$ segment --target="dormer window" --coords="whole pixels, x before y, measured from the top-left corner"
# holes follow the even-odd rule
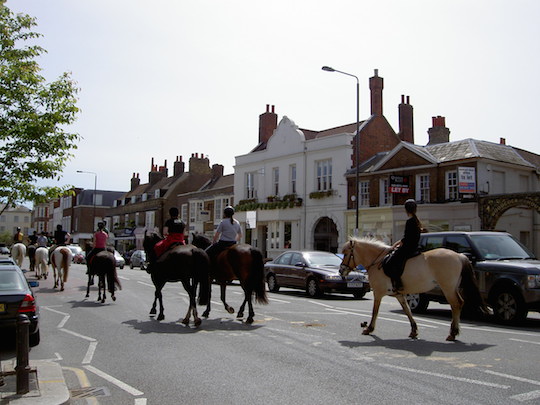
[[[154,192],[154,198],[160,198],[160,189],[156,189]]]
[[[134,195],[132,196],[131,197],[131,203],[136,203],[136,198],[138,198]]]
[[[142,201],[146,201],[148,199],[148,195],[147,193],[143,193],[142,196]]]

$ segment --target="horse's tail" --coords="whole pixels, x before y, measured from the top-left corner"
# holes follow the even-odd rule
[[[262,304],[268,304],[264,275],[264,266],[263,257],[261,251],[257,249],[250,248],[252,261],[250,276],[250,284],[253,288],[255,295],[255,299],[257,303]]]
[[[209,277],[210,265],[210,261],[208,256],[204,250],[200,249],[194,249],[193,253],[194,257],[195,263],[196,278],[200,285],[199,289],[198,302],[199,305],[208,305],[210,297],[210,281]]]
[[[69,250],[67,249],[63,249],[61,250],[62,258],[62,263],[61,265],[63,269],[63,282],[65,283],[67,282],[70,265],[69,259],[70,261],[70,257]]]
[[[116,263],[113,255],[112,257],[108,264],[109,269],[107,272],[107,279],[108,289],[111,294],[114,294],[115,288],[115,286],[117,286],[119,290],[123,290],[119,279],[117,274]]]
[[[474,272],[473,266],[468,258],[464,255],[462,255],[462,263],[461,282],[460,286],[463,290],[465,298],[465,303],[468,308],[483,315],[489,314],[489,311],[481,295]]]

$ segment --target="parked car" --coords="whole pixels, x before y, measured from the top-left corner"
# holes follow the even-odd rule
[[[116,266],[120,268],[121,269],[123,269],[125,265],[125,260],[119,252],[115,249],[114,251],[114,255],[116,263]]]
[[[76,258],[76,256],[79,260],[81,255],[85,257],[85,253],[81,247],[77,245],[67,245],[67,247],[71,250],[72,254],[72,261],[76,263],[77,263]]]
[[[86,253],[84,252],[80,253],[78,253],[73,256],[73,262],[79,264],[86,264]]]
[[[14,259],[10,257],[0,257],[0,265],[13,265],[17,266],[17,265]]]
[[[146,254],[144,250],[135,250],[131,256],[130,259],[130,268],[132,269],[135,267],[139,267],[142,269],[140,270],[145,270],[147,265],[147,263]]]
[[[2,254],[9,255],[10,253],[10,249],[5,246],[1,246],[0,249],[0,254]]]
[[[16,329],[17,317],[21,314],[27,315],[30,321],[29,334],[30,347],[38,345],[40,341],[39,320],[39,311],[32,288],[40,284],[36,281],[28,282],[20,268],[15,265],[4,263],[0,267],[0,329]]]
[[[464,254],[468,256],[473,264],[480,291],[485,301],[493,310],[494,316],[498,322],[509,324],[518,322],[527,316],[528,311],[540,311],[540,261],[535,258],[532,253],[511,235],[504,232],[495,232],[480,231],[476,232],[449,232],[427,233],[421,235],[420,243],[422,250],[428,250],[440,247],[445,247]],[[440,288],[437,287],[426,293],[409,295],[407,298],[413,312],[424,312],[427,308],[430,301],[447,303]]]
[[[341,258],[331,252],[315,251],[287,251],[265,264],[265,275],[269,291],[277,292],[282,287],[286,287],[304,289],[310,297],[319,296],[326,292],[352,293],[355,298],[362,298],[370,289],[366,272],[353,271],[345,278],[339,274]]]

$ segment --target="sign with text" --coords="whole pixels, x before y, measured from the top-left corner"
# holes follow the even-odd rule
[[[389,190],[390,193],[399,194],[408,194],[409,192],[409,176],[390,175]]]
[[[476,182],[475,167],[458,167],[458,178],[459,194],[472,194],[476,193]]]

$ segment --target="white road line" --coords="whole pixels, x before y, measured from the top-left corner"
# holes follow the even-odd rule
[[[131,279],[124,276],[118,276],[119,279],[125,280],[129,281]]]
[[[152,287],[156,287],[152,284],[140,281],[137,281],[137,283],[142,284],[146,286]]]
[[[144,393],[119,380],[100,370],[90,365],[87,365],[83,367],[106,380],[132,395],[137,396],[143,395]]]
[[[64,328],[62,328],[58,330],[60,330],[64,332],[72,335],[89,341],[92,342],[96,341],[96,339],[80,334]]]
[[[528,379],[521,377],[511,375],[497,372],[496,371],[488,370],[483,370],[485,373],[502,377],[515,380],[517,381],[529,383],[535,385],[540,385],[540,381],[537,381]]]
[[[540,342],[536,342],[524,340],[512,338],[509,339],[509,340],[518,342],[527,343],[533,344],[540,345]]]
[[[87,364],[91,363],[92,359],[96,349],[98,342],[96,341],[92,342],[90,342],[87,352],[83,360],[82,359],[82,364]]]
[[[147,399],[145,398],[136,398],[134,404],[135,405],[146,405],[147,403]]]
[[[537,391],[532,391],[527,393],[519,394],[510,397],[510,399],[513,399],[522,402],[540,398],[540,390],[535,390]]]
[[[287,301],[279,299],[268,297],[269,301],[273,301],[282,303],[289,304],[291,303],[291,301]]]
[[[464,382],[473,384],[487,386],[495,388],[507,389],[511,387],[510,386],[492,383],[484,381],[469,379],[470,378],[457,377],[444,374],[436,373],[415,369],[409,368],[388,364],[380,364],[382,367],[391,368],[412,373],[420,374],[447,379],[451,380],[456,381]]]
[[[327,308],[328,311],[339,312],[337,313],[346,314],[360,316],[371,317],[371,315],[365,314],[361,314],[344,310],[329,308]],[[401,323],[406,324],[410,324],[408,320],[394,319],[381,316],[377,316],[377,320],[385,320],[387,321]],[[417,322],[417,326],[420,326],[426,328],[438,328],[438,326],[435,326],[421,323]]]

